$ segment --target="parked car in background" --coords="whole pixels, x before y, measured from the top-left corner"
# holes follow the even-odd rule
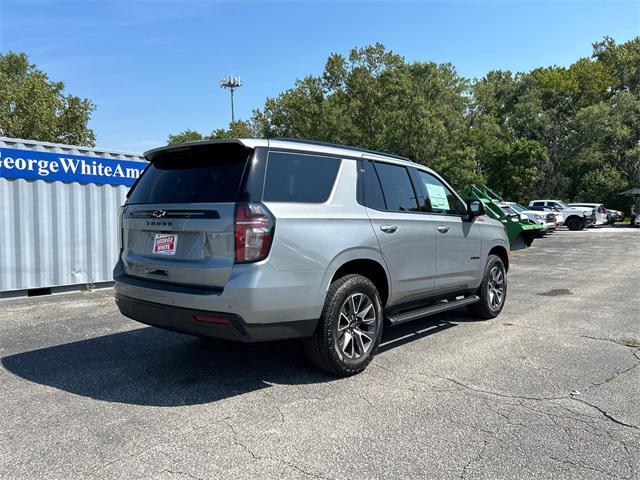
[[[381,340],[383,325],[395,325],[463,306],[478,318],[495,318],[505,303],[510,250],[504,224],[484,214],[484,204],[478,200],[464,201],[436,172],[404,158],[360,149],[317,142],[253,139],[197,142],[168,146],[146,152],[145,157],[150,163],[131,190],[121,213],[120,255],[114,271],[116,302],[122,314],[143,323],[196,336],[249,342],[302,337],[311,363],[335,375],[352,375],[364,370],[374,357]]]
[[[542,225],[541,233],[544,234],[556,229],[556,216],[553,212],[547,211],[541,211],[531,210],[515,202],[503,202],[505,206],[511,209],[518,214],[527,216],[531,220]]]
[[[596,219],[595,225],[606,225],[610,223],[610,219],[606,209],[603,204],[595,203],[570,203],[569,205],[573,207],[590,208],[594,209],[595,213]]]
[[[532,206],[526,207],[531,211],[546,212],[546,214],[552,214],[555,219],[555,224],[556,228],[563,226],[564,222],[564,217],[561,211],[556,208]]]
[[[560,200],[548,200],[533,200],[529,202],[529,207],[545,207],[557,209],[563,216],[565,225],[571,230],[581,230],[587,227],[594,225],[596,220],[595,211],[593,208],[577,207],[573,207]]]
[[[610,220],[610,224],[614,224],[614,223],[623,221],[625,217],[624,212],[616,210],[608,209],[607,208],[607,212],[609,216]]]

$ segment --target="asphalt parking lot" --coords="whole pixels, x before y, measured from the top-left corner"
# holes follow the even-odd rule
[[[365,373],[348,379],[332,379],[308,366],[297,342],[256,345],[207,344],[197,339],[145,327],[119,315],[110,290],[0,301],[0,478],[308,478],[331,479],[395,478],[564,478],[640,478],[640,229],[609,228],[579,232],[560,231],[534,242],[533,248],[513,253],[507,305],[496,321],[475,322],[462,310],[410,323],[385,332],[382,350]]]

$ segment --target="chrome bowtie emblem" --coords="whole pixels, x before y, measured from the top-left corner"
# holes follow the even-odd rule
[[[165,216],[167,212],[165,211],[167,210],[156,210],[152,212],[152,216],[156,218],[161,218]]]

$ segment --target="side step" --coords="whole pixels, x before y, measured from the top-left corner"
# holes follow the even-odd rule
[[[478,302],[481,299],[476,295],[471,295],[461,299],[438,302],[438,303],[399,314],[391,316],[387,316],[387,318],[392,325],[396,325],[411,321],[420,318],[468,305]]]

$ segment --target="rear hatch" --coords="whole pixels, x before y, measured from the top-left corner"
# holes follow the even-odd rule
[[[151,162],[130,193],[122,218],[122,258],[125,275],[167,283],[212,288],[223,288],[229,279],[234,263],[234,227],[235,205],[240,192],[252,150],[239,143],[216,143],[187,145],[153,151],[146,155]]]

